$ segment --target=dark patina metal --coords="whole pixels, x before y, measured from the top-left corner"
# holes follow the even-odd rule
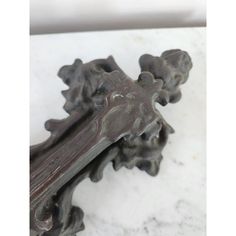
[[[164,119],[156,107],[157,103],[164,105],[177,102],[181,97],[179,86],[187,80],[192,64],[189,56],[186,52],[179,50],[165,51],[160,57],[154,57],[148,54],[141,56],[140,61],[141,73],[136,81],[131,79],[121,70],[112,57],[92,61],[84,64],[79,58],[71,65],[62,67],[57,75],[69,86],[68,90],[62,92],[66,100],[64,108],[70,116],[62,120],[48,120],[45,124],[45,128],[52,133],[49,139],[42,143],[31,147],[30,162],[30,187],[31,235],[44,236],[75,236],[78,231],[84,229],[83,220],[83,213],[81,209],[71,204],[72,195],[75,188],[84,178],[88,177],[95,182],[99,181],[102,177],[103,170],[107,163],[112,162],[115,171],[123,166],[129,168],[137,167],[153,176],[157,175],[162,158],[162,151],[167,141],[169,134],[173,132],[172,128]]]

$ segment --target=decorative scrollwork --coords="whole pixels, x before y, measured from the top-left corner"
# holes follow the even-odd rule
[[[44,236],[75,236],[78,231],[84,229],[82,209],[71,205],[71,200],[74,189],[83,179],[88,177],[94,182],[101,180],[106,163],[112,162],[115,170],[125,167],[130,169],[136,167],[152,176],[157,176],[162,158],[162,151],[167,142],[169,134],[174,132],[173,128],[166,122],[155,106],[156,101],[162,105],[177,102],[181,96],[179,86],[187,80],[192,64],[190,57],[186,52],[179,50],[170,50],[165,52],[159,58],[147,54],[140,57],[141,73],[136,81],[131,80],[119,67],[111,56],[106,59],[95,60],[84,64],[79,58],[71,65],[63,66],[58,73],[59,77],[68,85],[69,89],[61,92],[66,99],[64,108],[70,116],[62,120],[50,120],[45,123],[46,129],[52,133],[49,139],[38,145],[31,147],[30,165],[31,169],[31,235]]]

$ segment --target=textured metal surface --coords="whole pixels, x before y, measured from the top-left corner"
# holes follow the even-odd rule
[[[177,102],[181,97],[179,86],[187,80],[192,64],[189,56],[186,52],[179,50],[171,50],[164,52],[159,58],[148,55],[141,56],[140,61],[141,73],[135,82],[121,70],[112,57],[92,61],[84,64],[78,59],[71,65],[62,67],[58,74],[70,88],[62,93],[66,100],[64,108],[70,115],[64,120],[48,120],[45,125],[46,129],[52,133],[49,139],[38,145],[31,147],[30,166],[31,235],[73,235],[84,228],[82,220],[83,216],[82,210],[71,205],[71,201],[73,190],[79,182],[88,177],[95,182],[101,180],[104,167],[111,160],[116,171],[123,166],[129,168],[138,167],[154,177],[158,172],[162,158],[161,152],[166,144],[169,134],[173,132],[172,128],[164,119],[156,108],[155,103],[165,104]]]

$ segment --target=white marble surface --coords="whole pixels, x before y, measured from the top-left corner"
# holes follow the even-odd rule
[[[86,230],[77,234],[82,236],[205,236],[205,220],[206,216],[205,209],[205,182],[206,178],[205,171],[205,99],[206,95],[205,88],[206,81],[205,64],[205,28],[182,28],[177,29],[139,30],[130,31],[98,32],[36,36],[31,36],[31,83],[30,87],[31,95],[30,109],[31,125],[31,145],[41,141],[49,137],[42,124],[49,118],[61,118],[67,115],[62,109],[64,100],[60,93],[66,87],[56,75],[59,68],[63,65],[72,63],[76,57],[86,62],[93,59],[106,57],[112,53],[118,64],[133,78],[137,78],[139,72],[138,61],[139,56],[146,52],[157,56],[166,49],[179,48],[188,51],[192,58],[194,66],[190,74],[189,81],[182,87],[183,95],[182,99],[178,104],[170,105],[160,109],[166,119],[174,128],[176,133],[170,136],[169,142],[164,151],[164,159],[161,165],[160,174],[156,177],[151,177],[137,169],[129,170],[125,169],[115,172],[110,165],[105,169],[103,180],[96,184],[86,180],[76,188],[73,199],[74,204],[81,206],[85,213],[84,222],[86,226]]]

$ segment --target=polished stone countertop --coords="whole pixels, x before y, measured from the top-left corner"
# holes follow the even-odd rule
[[[64,101],[60,91],[67,88],[57,76],[57,72],[61,66],[72,63],[76,57],[86,62],[94,59],[105,58],[112,54],[118,64],[131,78],[136,79],[139,73],[138,59],[142,54],[147,53],[158,56],[165,50],[177,48],[188,51],[193,60],[193,65],[188,82],[182,86],[182,100],[176,104],[170,104],[165,107],[158,107],[169,124],[175,129],[175,133],[170,135],[168,143],[164,150],[160,171],[157,177],[152,177],[136,168],[129,170],[124,168],[115,173],[110,164],[105,168],[103,180],[96,184],[87,179],[77,187],[73,197],[73,203],[81,207],[85,213],[84,223],[87,229],[77,234],[81,236],[199,236],[205,236],[206,206],[205,200],[206,184],[206,153],[205,141],[206,81],[205,28],[179,28],[177,29],[162,29],[89,32],[31,36],[30,111],[31,144],[35,144],[46,139],[50,135],[44,128],[44,121],[52,118],[59,119],[68,116],[62,108]]]

